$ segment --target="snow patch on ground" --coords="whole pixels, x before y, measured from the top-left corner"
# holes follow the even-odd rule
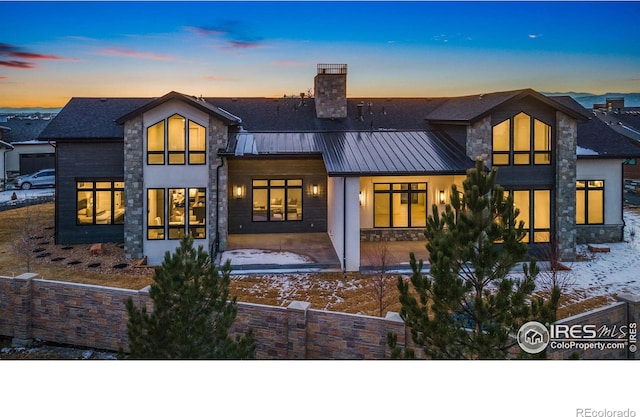
[[[640,295],[640,214],[625,209],[624,215],[625,227],[624,242],[610,243],[602,245],[610,248],[610,252],[590,253],[586,245],[577,245],[577,251],[580,257],[587,260],[566,264],[571,270],[566,272],[572,284],[569,290],[579,290],[585,299],[598,296],[612,296],[613,294],[627,292]]]
[[[47,197],[55,195],[55,189],[51,188],[47,188],[45,189],[41,189],[19,190],[21,189],[4,191],[0,192],[0,204],[5,203],[9,203],[13,201],[19,202],[27,200],[31,200],[36,199],[42,197]],[[15,191],[17,199],[12,201],[12,196]]]
[[[259,249],[237,249],[239,250],[234,250],[223,252],[221,259],[221,264],[224,264],[227,260],[231,260],[231,265],[292,265],[312,263],[314,262],[308,257],[289,252],[277,252]]]

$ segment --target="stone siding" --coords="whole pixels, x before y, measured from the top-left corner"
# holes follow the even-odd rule
[[[601,243],[606,243],[619,242],[622,240],[623,232],[623,225],[578,225],[576,228],[576,244]]]
[[[217,118],[210,116],[208,130],[208,153],[210,172],[209,190],[208,191],[209,199],[208,203],[210,208],[208,221],[209,227],[209,241],[215,245],[216,239],[219,238],[218,249],[222,251],[226,250],[228,230],[228,199],[227,194],[228,168],[226,164],[223,165],[223,159],[218,155],[218,151],[226,149],[228,141],[228,129],[227,125]],[[219,183],[215,183],[219,172]],[[215,236],[218,229],[219,236]],[[216,212],[216,202],[218,209],[217,214]]]
[[[314,97],[317,118],[347,118],[346,74],[317,74],[314,80]]]
[[[361,229],[360,234],[360,240],[363,242],[372,242],[387,241],[391,242],[398,241],[425,241],[424,228],[418,229]]]
[[[125,255],[129,258],[141,258],[143,255],[143,237],[144,226],[143,205],[144,201],[143,178],[143,165],[144,161],[143,152],[143,121],[142,116],[138,116],[125,122],[124,129],[124,170],[125,192],[125,218],[124,233]]]
[[[555,238],[558,243],[559,254],[561,259],[566,261],[575,260],[575,248],[577,231],[576,226],[576,167],[577,159],[576,155],[577,143],[577,124],[576,120],[558,111],[555,116],[557,121],[556,132],[556,208],[556,233]]]
[[[490,116],[487,116],[467,127],[466,153],[472,160],[482,159],[487,167],[491,168],[492,131]]]

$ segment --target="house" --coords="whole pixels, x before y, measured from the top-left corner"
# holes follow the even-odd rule
[[[32,174],[42,169],[55,168],[55,143],[44,143],[37,138],[50,121],[42,119],[26,119],[14,117],[0,122],[0,168],[3,184],[9,184],[17,175]]]
[[[616,98],[607,98],[605,104],[595,104],[593,110],[593,115],[603,122],[616,132],[627,137],[640,146],[640,107],[625,107],[625,101],[623,96]],[[638,159],[631,158],[625,161],[624,172],[624,178],[628,180],[633,180],[640,183],[640,164],[638,164]]]
[[[499,167],[498,181],[512,195],[528,230],[526,239],[535,254],[556,243],[563,259],[572,259],[581,227],[616,230],[601,238],[619,240],[622,223],[620,178],[604,176],[613,165],[621,172],[621,156],[630,157],[640,152],[623,144],[612,160],[587,156],[596,170],[583,175],[589,189],[581,188],[578,166],[581,129],[589,124],[589,113],[568,97],[550,98],[530,89],[448,98],[347,98],[347,65],[319,64],[314,81],[314,97],[250,98],[197,98],[173,91],[159,98],[72,98],[40,136],[41,140],[56,140],[57,197],[56,202],[56,241],[61,244],[124,241],[126,255],[133,258],[147,257],[150,264],[161,263],[165,251],[173,250],[182,236],[189,235],[216,254],[226,249],[229,234],[326,232],[344,270],[354,271],[360,268],[360,244],[365,241],[425,239],[422,232],[433,203],[442,209],[450,198],[451,185],[460,184],[477,157],[483,159],[487,167]],[[606,195],[600,208],[592,202],[597,189]],[[577,223],[576,211],[589,214],[587,224]],[[603,213],[597,224],[591,213],[600,209]]]

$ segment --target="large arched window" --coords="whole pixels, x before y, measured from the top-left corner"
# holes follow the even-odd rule
[[[522,112],[493,126],[492,131],[492,165],[549,165],[551,161],[551,126]]]
[[[163,165],[167,163],[170,165],[183,165],[187,163],[191,165],[202,165],[206,164],[206,129],[201,125],[178,114],[175,114],[170,117],[160,121],[147,128],[147,165]]]

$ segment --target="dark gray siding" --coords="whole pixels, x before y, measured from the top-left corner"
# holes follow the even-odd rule
[[[323,232],[327,231],[327,175],[323,161],[319,157],[314,159],[300,158],[256,158],[229,159],[228,163],[229,181],[229,233],[284,233]],[[303,217],[302,221],[278,222],[252,222],[252,179],[302,179],[303,185]],[[234,199],[231,193],[236,185],[244,185],[246,192],[243,199]],[[309,191],[312,184],[318,184],[320,188],[320,195],[316,197],[311,196]]]
[[[502,166],[498,167],[498,173],[496,181],[503,186],[536,186],[554,189],[555,180],[555,164],[557,143],[556,120],[556,110],[530,96],[525,98],[515,101],[508,102],[497,108],[491,115],[491,122],[492,126],[497,124],[522,112],[547,124],[552,127],[552,163],[548,165]]]
[[[122,242],[124,238],[124,225],[77,225],[76,190],[76,180],[102,179],[121,180],[124,174],[124,156],[123,141],[102,141],[74,142],[58,141],[56,151],[56,243],[61,244],[110,242]]]

